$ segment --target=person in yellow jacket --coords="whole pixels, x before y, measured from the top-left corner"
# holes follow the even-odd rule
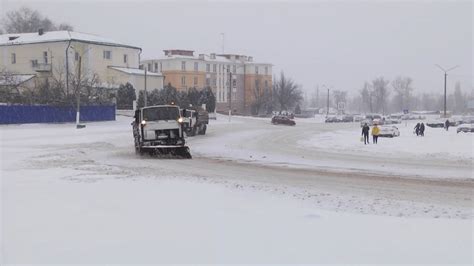
[[[373,137],[373,143],[376,144],[377,144],[377,140],[380,132],[380,129],[377,124],[374,124],[373,128],[372,129],[371,133]]]

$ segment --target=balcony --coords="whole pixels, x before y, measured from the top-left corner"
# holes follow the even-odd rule
[[[32,64],[33,69],[37,72],[51,72],[52,68],[51,64],[43,63],[37,63],[33,61]]]

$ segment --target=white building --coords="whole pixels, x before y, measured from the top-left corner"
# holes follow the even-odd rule
[[[139,69],[141,48],[108,39],[95,35],[69,31],[61,31],[45,32],[41,30],[36,33],[6,34],[0,36],[0,69],[17,75],[33,75],[37,82],[51,78],[64,81],[66,88],[70,86],[70,79],[80,73],[82,77],[90,77],[94,75],[98,77],[100,87],[116,88],[120,85],[129,82],[134,86],[137,92],[144,88],[144,71]],[[163,76],[159,73],[151,73],[147,77],[147,89],[163,88]]]

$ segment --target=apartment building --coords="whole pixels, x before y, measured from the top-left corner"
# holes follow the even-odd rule
[[[81,77],[98,77],[98,87],[116,88],[120,85],[129,82],[134,86],[137,92],[145,88],[144,70],[139,69],[141,48],[108,39],[95,35],[69,31],[57,31],[45,32],[40,30],[36,33],[4,34],[0,36],[0,70],[5,70],[14,74],[21,80],[25,78],[33,79],[35,84],[53,78],[64,81],[66,87],[70,86],[70,79],[81,72]],[[151,73],[147,77],[147,85],[148,89],[156,88],[161,89],[163,85],[163,76],[159,73]]]
[[[213,91],[217,100],[217,112],[227,112],[230,105],[233,112],[240,114],[250,114],[252,105],[255,100],[255,93],[262,92],[265,88],[270,89],[272,86],[272,64],[254,62],[252,57],[243,55],[227,54],[201,54],[195,55],[193,50],[182,50],[175,49],[171,50],[164,50],[164,57],[146,60],[141,61],[141,68],[146,69],[150,72],[163,74],[165,84],[170,84],[179,90],[186,90],[190,88],[194,88],[201,89],[209,86]],[[229,87],[229,82],[232,78],[231,87]]]

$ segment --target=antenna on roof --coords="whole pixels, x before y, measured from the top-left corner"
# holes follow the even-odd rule
[[[224,48],[225,44],[225,33],[221,33],[222,37],[222,54],[224,54],[225,50],[224,51],[225,46]]]

